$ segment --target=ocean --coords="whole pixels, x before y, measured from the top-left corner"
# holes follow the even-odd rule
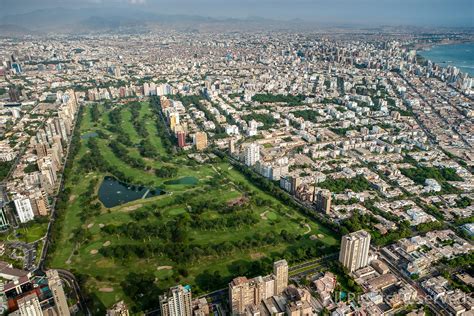
[[[452,65],[458,68],[463,72],[468,73],[472,77],[474,77],[474,43],[464,43],[460,44],[456,44],[440,45],[435,46],[428,50],[419,51],[419,54],[427,59],[431,60],[433,62],[442,66]]]

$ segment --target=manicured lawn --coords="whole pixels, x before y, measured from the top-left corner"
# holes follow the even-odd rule
[[[7,236],[6,240],[19,240],[24,242],[29,243],[36,241],[44,237],[46,233],[48,223],[40,223],[30,222],[27,226],[16,229],[16,235],[12,232]]]
[[[337,241],[328,230],[260,190],[226,162],[198,164],[190,162],[185,155],[172,156],[165,161],[160,158],[168,155],[156,130],[155,118],[148,103],[142,103],[140,118],[145,121],[151,143],[160,154],[156,159],[145,159],[147,165],[152,167],[171,166],[178,168],[176,177],[169,179],[158,178],[153,172],[133,168],[114,154],[108,145],[109,139],[96,138],[103,158],[138,183],[163,187],[167,194],[147,199],[141,199],[109,209],[102,205],[96,214],[81,219],[81,213],[91,205],[84,205],[88,187],[95,179],[95,195],[105,174],[97,171],[85,173],[78,162],[87,152],[87,139],[81,139],[81,148],[74,161],[72,176],[68,178],[66,186],[71,192],[65,215],[58,244],[48,263],[49,267],[68,269],[86,278],[85,289],[97,301],[95,308],[109,307],[122,298],[132,306],[136,303],[123,291],[122,284],[130,272],[146,272],[155,274],[159,287],[163,289],[179,283],[191,284],[195,293],[203,292],[199,278],[204,270],[218,271],[223,278],[229,279],[235,276],[234,267],[238,262],[250,262],[265,258],[281,257],[294,244],[286,242],[271,243],[248,249],[234,249],[231,253],[224,255],[217,253],[185,262],[176,262],[164,255],[140,256],[132,255],[126,258],[118,258],[102,255],[99,251],[121,245],[130,246],[148,244],[163,244],[169,241],[150,235],[142,239],[132,239],[123,234],[109,233],[103,230],[104,226],[122,227],[130,224],[147,225],[174,224],[178,219],[187,218],[186,239],[195,246],[205,247],[220,243],[253,240],[257,234],[279,234],[283,231],[302,237],[297,243],[312,245],[309,235],[322,234],[321,241],[328,245],[336,245]],[[217,220],[245,211],[255,217],[255,223],[241,226],[217,226],[207,229],[192,226],[194,219]],[[90,111],[85,111],[81,126],[81,134],[99,130],[104,134],[116,137],[106,127],[108,123],[107,110],[102,106],[98,106],[103,113],[99,122],[91,123]],[[140,143],[140,137],[131,123],[131,114],[127,106],[123,106],[121,127],[130,137],[134,143]],[[219,205],[218,209],[204,209],[198,212],[188,206],[200,201],[207,205]],[[166,181],[180,179],[184,177],[194,177],[200,181],[194,184],[188,182],[166,185]],[[232,208],[230,215],[221,209],[239,200],[244,201],[241,207]],[[79,230],[87,237],[80,242],[74,241]],[[256,206],[256,198],[268,201],[264,206]],[[140,153],[134,148],[129,148],[129,153],[138,157]],[[178,268],[187,270],[185,275],[178,273]],[[99,201],[95,198],[89,203],[94,204]],[[145,214],[142,220],[139,214]]]

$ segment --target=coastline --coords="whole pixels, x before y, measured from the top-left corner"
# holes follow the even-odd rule
[[[430,60],[434,63],[443,67],[453,66],[459,69],[463,73],[467,73],[470,77],[474,77],[474,63],[469,57],[471,53],[463,53],[449,50],[448,46],[456,47],[460,45],[468,45],[469,51],[473,49],[474,45],[474,41],[470,40],[470,41],[464,40],[466,41],[455,41],[440,43],[435,45],[425,46],[417,51],[417,55],[421,56],[423,59]],[[447,49],[445,52],[442,50],[446,48]]]

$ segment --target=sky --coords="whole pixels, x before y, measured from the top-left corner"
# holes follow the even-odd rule
[[[301,19],[307,21],[328,24],[392,25],[439,26],[474,27],[474,0],[0,0],[0,12],[12,14],[57,7],[79,8],[110,7],[129,7],[155,13],[195,15],[215,17],[224,17],[243,18],[256,16],[280,20]]]

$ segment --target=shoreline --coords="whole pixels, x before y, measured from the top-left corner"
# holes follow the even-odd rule
[[[474,45],[474,41],[455,41],[448,43],[442,43],[423,48],[417,51],[417,55],[421,57],[426,60],[429,60],[434,63],[442,67],[446,67],[451,66],[455,67],[459,69],[461,73],[466,74],[473,79],[474,75],[474,71],[473,68],[474,64],[470,64],[467,60],[463,59],[462,56],[459,58],[452,56],[448,57],[448,56],[444,57],[442,53],[440,56],[427,56],[432,51],[436,49],[442,49],[443,46],[471,45]]]
[[[474,44],[474,39],[465,39],[463,40],[453,40],[445,41],[437,43],[418,43],[414,45],[414,49],[418,51],[429,51],[436,47],[443,46],[455,45],[468,44]]]

